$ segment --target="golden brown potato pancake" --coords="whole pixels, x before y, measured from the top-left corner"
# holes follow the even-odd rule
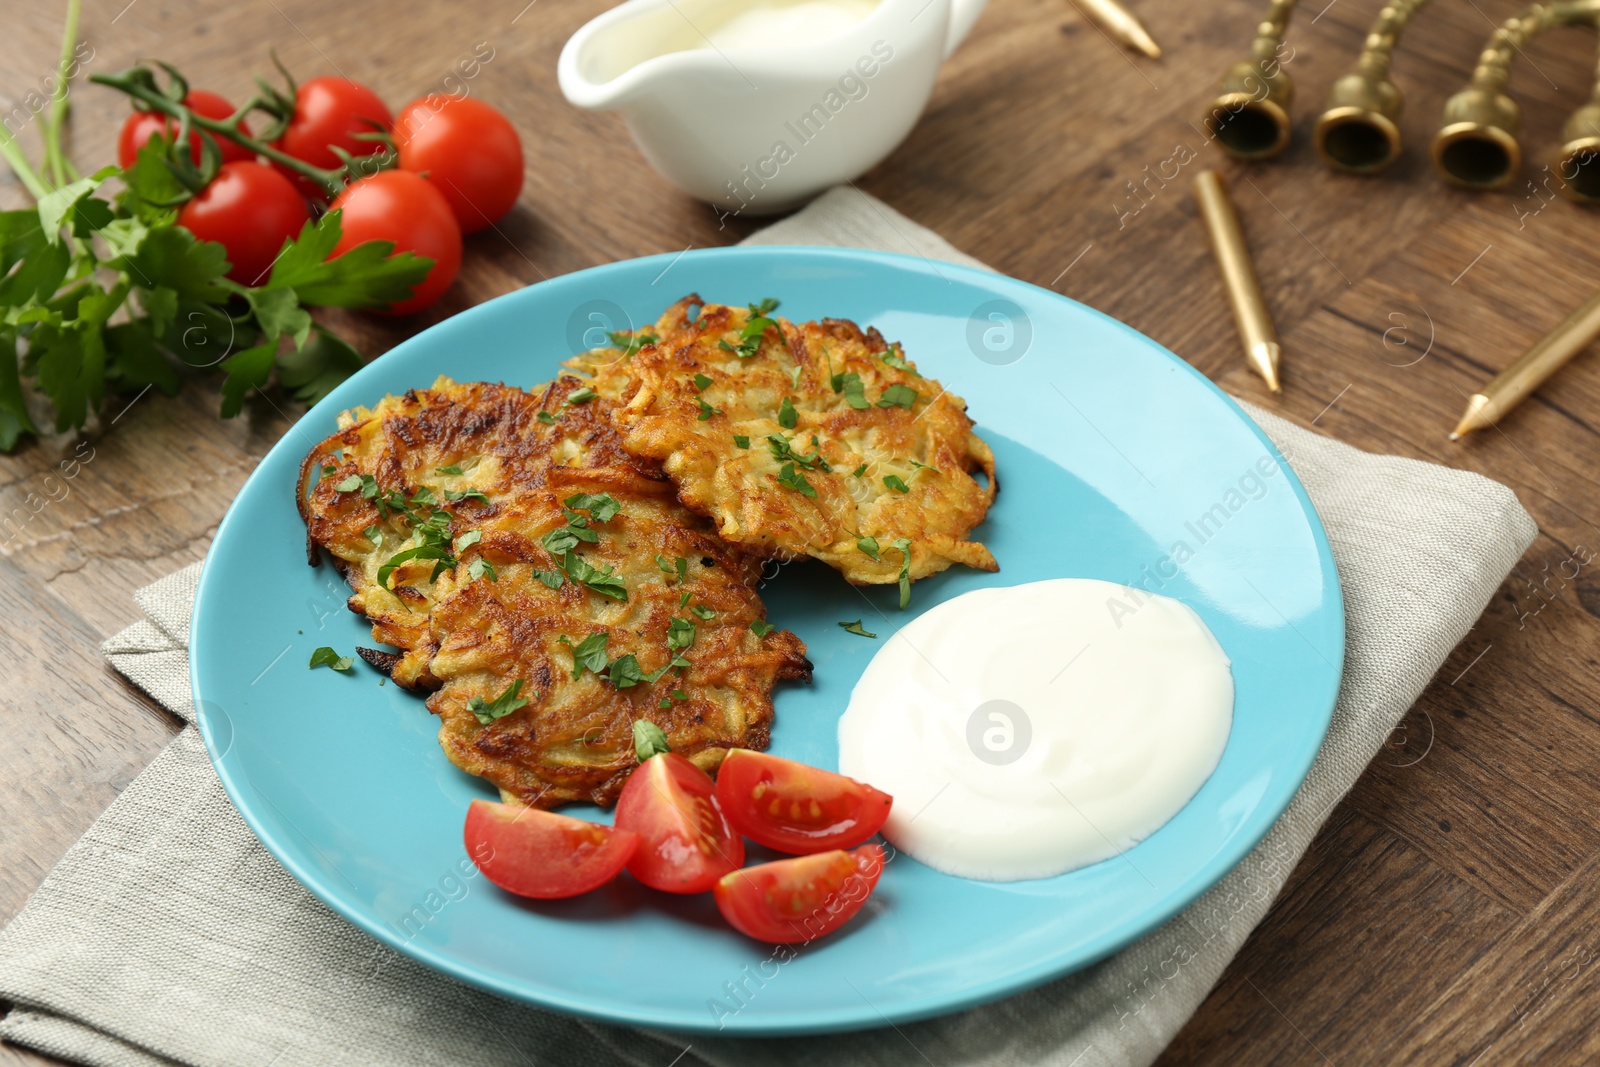
[[[857,584],[890,583],[921,578],[957,563],[993,572],[999,566],[988,549],[966,537],[983,520],[997,490],[992,450],[975,434],[963,400],[918,373],[897,344],[888,344],[878,332],[838,318],[798,324],[770,315],[772,304],[740,308],[705,303],[692,294],[669,308],[652,329],[637,331],[627,348],[600,349],[578,356],[569,365],[589,375],[599,394],[616,402],[612,415],[628,452],[662,462],[686,506],[713,519],[722,538],[776,559],[808,555],[827,562]]]
[[[451,762],[496,784],[509,797],[543,808],[578,799],[610,804],[635,764],[631,726],[643,717],[663,728],[673,749],[712,772],[730,747],[766,748],[773,711],[771,693],[778,679],[810,677],[804,646],[792,632],[765,628],[757,562],[717,539],[707,521],[681,507],[659,465],[623,451],[604,400],[569,377],[533,393],[501,385],[440,380],[432,386],[341,415],[340,430],[311,451],[302,466],[300,500],[311,546],[328,549],[354,590],[349,607],[372,620],[374,639],[402,650],[396,661],[367,652],[368,662],[385,663],[402,686],[434,690],[426,704],[442,721],[440,741]]]

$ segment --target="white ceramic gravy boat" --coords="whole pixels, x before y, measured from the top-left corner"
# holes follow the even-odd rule
[[[558,63],[558,81],[569,102],[586,109],[620,111],[643,155],[660,173],[687,192],[736,213],[765,214],[785,210],[835,184],[860,175],[890,153],[913,128],[931,93],[939,65],[966,35],[986,0],[881,0],[865,19],[817,44],[795,44],[778,38],[765,47],[711,47],[705,34],[755,6],[748,0],[628,0],[583,26],[565,45]]]

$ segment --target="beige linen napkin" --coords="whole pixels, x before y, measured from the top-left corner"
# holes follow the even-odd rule
[[[315,900],[269,856],[230,806],[192,724],[128,787],[60,863],[0,937],[0,996],[17,1005],[0,1025],[6,1040],[81,1063],[118,1067],[182,1063],[205,1067],[446,1064],[491,1067],[644,1067],[833,1067],[844,1064],[986,1067],[1137,1065],[1152,1061],[1197,1007],[1280,889],[1331,807],[1347,792],[1534,537],[1535,525],[1507,488],[1476,475],[1394,457],[1369,455],[1253,410],[1303,481],[1326,527],[1344,588],[1348,650],[1333,726],[1304,786],[1260,847],[1187,911],[1113,957],[1034,991],[946,1018],[838,1037],[742,1039],[654,1034],[575,1020],[479,992],[400,956],[349,925]],[[140,591],[137,598],[148,617],[105,643],[112,664],[176,714],[193,722],[186,646],[198,564]],[[890,250],[973,264],[943,240],[858,191],[840,189],[748,242],[838,244]]]

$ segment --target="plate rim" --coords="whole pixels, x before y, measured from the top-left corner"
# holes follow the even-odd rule
[[[1347,641],[1342,585],[1326,530],[1300,479],[1280,449],[1239,402],[1183,358],[1135,328],[1064,294],[993,270],[917,255],[833,245],[760,244],[723,246],[616,260],[534,282],[473,306],[430,325],[369,362],[346,382],[374,375],[382,358],[416,344],[432,330],[547,285],[628,268],[748,255],[785,255],[821,260],[838,259],[941,277],[949,270],[983,287],[1019,286],[1044,300],[1063,301],[1148,345],[1223,401],[1226,409],[1256,436],[1286,475],[1311,532],[1340,639],[1331,665],[1338,680],[1324,706],[1313,707],[1320,717],[1319,740],[1299,766],[1286,766],[1295,782],[1258,832],[1245,833],[1210,858],[1189,886],[1168,894],[1139,918],[1081,948],[1073,961],[1047,960],[978,986],[879,1011],[876,1007],[807,1009],[779,1021],[762,1022],[735,1015],[721,1029],[690,1021],[687,1014],[632,1009],[619,1001],[572,995],[564,990],[530,990],[479,972],[415,939],[403,939],[375,916],[350,905],[320,873],[303,865],[261,821],[256,806],[242,799],[245,789],[231,769],[232,726],[228,726],[228,744],[218,753],[216,730],[201,693],[198,649],[207,646],[201,624],[218,557],[214,549],[237,518],[239,507],[278,450],[289,447],[294,427],[330,403],[327,397],[299,416],[265,454],[230,503],[207,550],[198,582],[189,631],[190,685],[198,731],[230,802],[260,843],[306,890],[348,923],[392,949],[454,979],[518,1002],[587,1019],[679,1033],[750,1037],[841,1033],[950,1015],[1014,996],[1089,967],[1160,928],[1224,879],[1270,834],[1301,789],[1328,736],[1342,683]]]

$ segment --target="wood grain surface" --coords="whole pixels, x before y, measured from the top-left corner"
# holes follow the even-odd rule
[[[1578,360],[1501,425],[1461,445],[1445,439],[1468,394],[1522,351],[1600,283],[1600,216],[1520,182],[1509,193],[1472,195],[1443,186],[1425,152],[1445,98],[1463,84],[1493,24],[1517,11],[1521,0],[1436,4],[1418,19],[1397,55],[1395,78],[1407,96],[1405,158],[1381,180],[1335,176],[1316,163],[1307,136],[1328,84],[1352,62],[1380,0],[1312,0],[1291,27],[1289,69],[1299,88],[1295,145],[1277,162],[1242,167],[1207,145],[1197,125],[1222,69],[1244,54],[1261,0],[1137,0],[1132,4],[1167,51],[1158,64],[1121,53],[1067,0],[992,0],[971,37],[946,65],[927,113],[906,142],[858,185],[997,268],[1100,308],[1169,346],[1225,388],[1354,445],[1477,471],[1512,486],[1543,531],[1516,572],[1325,828],[1265,920],[1162,1060],[1164,1064],[1589,1062],[1598,1055],[1600,871],[1600,587],[1591,568],[1561,577],[1600,544],[1600,355]],[[6,592],[0,788],[0,921],[13,915],[73,841],[173,735],[178,723],[107,668],[97,645],[139,615],[129,593],[204,554],[217,523],[250,470],[300,412],[284,398],[255,400],[236,421],[218,421],[216,382],[197,377],[179,397],[114,398],[89,436],[47,441],[0,460],[0,516],[43,496],[51,502],[0,536],[0,580]],[[560,46],[606,0],[490,0],[465,6],[412,1],[344,7],[305,0],[89,0],[81,29],[97,72],[156,57],[179,64],[197,84],[242,100],[272,47],[302,75],[334,71],[371,84],[394,105],[436,88],[481,42],[494,50],[470,90],[512,114],[524,137],[529,169],[521,205],[498,228],[470,237],[461,280],[440,307],[414,320],[327,317],[370,356],[459,309],[547,277],[627,257],[732,243],[756,227],[681,196],[643,164],[619,118],[577,111],[562,100],[553,73]],[[1188,184],[1202,165],[1228,174],[1285,347],[1284,394],[1272,399],[1245,369]],[[1525,108],[1526,179],[1542,182],[1561,121],[1589,92],[1594,37],[1575,32],[1540,39],[1519,61],[1511,90]],[[49,75],[59,36],[60,4],[9,5],[0,37],[0,99],[10,111]],[[71,153],[85,171],[108,161],[125,105],[109,90],[74,86]],[[24,202],[7,171],[0,205]],[[44,1062],[5,1047],[0,1063]]]

